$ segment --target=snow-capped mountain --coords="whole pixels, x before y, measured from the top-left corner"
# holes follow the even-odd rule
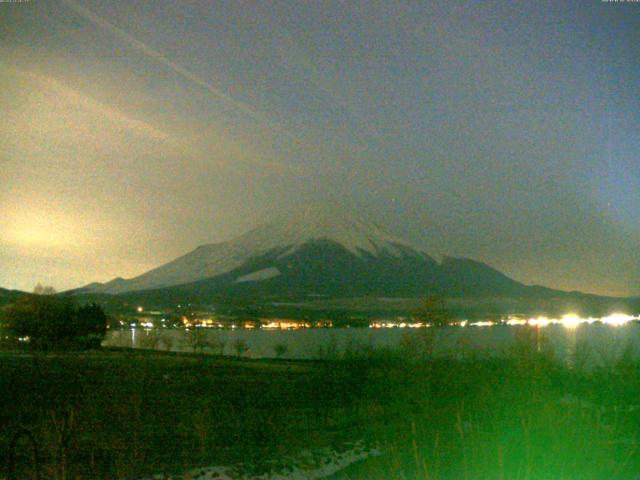
[[[400,295],[421,294],[425,291],[453,290],[463,293],[469,290],[478,291],[489,288],[514,289],[521,285],[487,266],[470,260],[449,258],[439,263],[423,251],[398,238],[379,226],[336,205],[323,204],[304,207],[291,214],[278,217],[275,221],[258,227],[231,241],[200,246],[191,252],[155,269],[128,280],[118,278],[104,284],[90,284],[79,291],[86,293],[107,293],[111,294],[176,287],[185,292],[193,290],[206,294],[247,292],[252,294],[311,293],[346,295],[353,294],[395,294]]]
[[[308,242],[319,240],[328,240],[337,243],[356,256],[367,254],[376,255],[384,251],[390,254],[399,254],[406,242],[400,240],[373,223],[361,218],[357,218],[337,205],[318,204],[304,207],[287,216],[281,215],[272,222],[258,227],[233,240],[220,243],[203,245],[185,255],[136,277],[127,280],[118,278],[104,284],[93,283],[84,287],[85,291],[99,293],[120,293],[130,291],[152,289],[188,283],[224,274],[241,266],[250,259],[264,255],[268,252],[278,251],[280,257],[290,254]],[[258,280],[262,278],[257,272],[255,277],[247,275],[237,281]],[[270,270],[271,276],[277,275],[274,270]]]

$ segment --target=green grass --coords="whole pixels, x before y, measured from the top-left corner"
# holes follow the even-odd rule
[[[129,478],[151,473],[181,471],[189,467],[279,457],[313,445],[331,445],[345,436],[343,427],[354,423],[354,410],[348,407],[354,398],[346,394],[338,376],[331,374],[319,381],[317,365],[306,362],[262,362],[180,354],[122,351],[108,352],[49,354],[0,354],[0,451],[6,463],[11,438],[20,428],[29,428],[39,442],[47,475],[53,478]]]
[[[361,438],[381,446],[384,454],[350,467],[335,477],[342,479],[530,479],[631,479],[639,476],[640,392],[640,364],[630,356],[586,369],[563,366],[526,330],[505,359],[426,359],[418,350],[431,348],[428,335],[417,344],[405,345],[406,351],[377,351],[354,347],[346,358],[326,358],[319,362],[257,361],[194,355],[121,350],[82,353],[36,354],[0,353],[0,453],[6,461],[11,436],[22,427],[30,429],[39,443],[47,478],[134,478],[151,473],[184,471],[195,466],[255,461],[259,473],[262,459],[277,459],[308,447],[339,446],[342,441]]]
[[[354,466],[341,473],[339,479],[541,479],[635,479],[640,477],[640,363],[628,356],[609,364],[595,364],[588,369],[569,368],[555,360],[548,350],[537,351],[535,343],[524,337],[506,358],[490,360],[475,359],[430,361],[413,364],[384,365],[384,378],[376,388],[391,384],[396,395],[383,403],[387,421],[374,426],[375,436],[383,444],[386,455]]]

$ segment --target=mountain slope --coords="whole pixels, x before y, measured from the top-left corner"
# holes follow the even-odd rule
[[[283,255],[277,250],[255,258],[238,268],[221,275],[191,283],[155,290],[154,294],[180,299],[201,300],[230,297],[296,297],[307,296],[340,297],[370,296],[413,297],[436,293],[452,296],[477,295],[522,295],[528,287],[508,278],[490,267],[470,260],[449,258],[440,263],[422,252],[407,249],[398,254],[391,254],[384,251],[376,256],[366,252],[360,255],[354,254],[338,243],[330,240],[309,241],[293,252]]]
[[[397,256],[408,250],[416,251],[400,240],[373,223],[356,217],[336,206],[318,205],[302,209],[289,216],[282,216],[272,223],[263,225],[233,240],[221,243],[200,246],[191,252],[168,263],[134,278],[127,280],[118,278],[104,284],[90,284],[78,291],[84,292],[113,294],[139,290],[154,289],[188,283],[221,275],[238,268],[254,259],[270,253],[282,257],[297,250],[307,243],[319,240],[328,240],[337,243],[354,256],[387,254]]]
[[[0,305],[3,305],[7,303],[10,303],[23,296],[28,296],[33,294],[17,290],[12,290],[0,288]]]
[[[455,296],[523,295],[528,288],[485,264],[473,260],[448,257],[439,262],[423,251],[389,233],[374,223],[358,217],[334,205],[308,207],[259,227],[231,241],[201,246],[189,253],[157,268],[129,280],[118,278],[104,284],[92,284],[75,292],[82,293],[130,294],[134,292],[146,292],[179,300],[189,298],[203,300],[230,297],[255,297],[328,296],[332,297],[377,296],[413,297],[433,293]]]

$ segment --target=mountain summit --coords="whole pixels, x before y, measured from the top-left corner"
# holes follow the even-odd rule
[[[448,258],[439,263],[422,250],[393,235],[378,225],[337,205],[317,204],[301,208],[289,215],[281,215],[272,222],[258,227],[233,240],[200,246],[191,252],[168,263],[131,279],[118,278],[104,284],[91,284],[78,291],[85,293],[103,293],[116,294],[136,291],[178,288],[186,294],[195,291],[203,295],[247,294],[276,296],[280,294],[365,295],[421,295],[428,292],[443,292],[456,294],[501,293],[512,293],[524,286],[486,265],[466,259]]]
[[[309,241],[318,240],[329,240],[338,243],[354,254],[360,255],[364,252],[376,254],[385,249],[391,252],[399,253],[395,245],[407,244],[361,214],[357,216],[352,212],[338,205],[325,203],[308,205],[295,211],[289,215],[282,215],[276,218],[272,223],[261,226],[240,238],[250,238],[255,245],[271,245],[271,248],[287,245],[298,247]]]

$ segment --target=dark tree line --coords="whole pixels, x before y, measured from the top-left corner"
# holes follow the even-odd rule
[[[73,349],[81,349],[98,348],[106,332],[107,324],[107,318],[102,308],[97,304],[79,305],[73,298],[50,295],[31,295],[20,298],[13,303],[5,307],[0,318],[4,335],[14,340],[19,340],[30,348],[42,350]]]

